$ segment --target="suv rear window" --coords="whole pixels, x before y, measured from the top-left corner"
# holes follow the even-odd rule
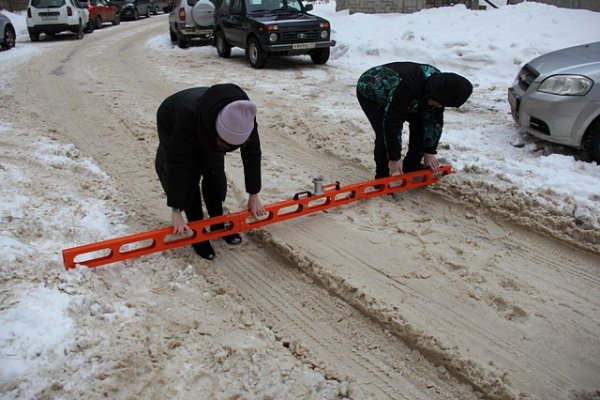
[[[32,0],[31,5],[36,8],[59,8],[65,5],[65,0]]]
[[[187,5],[191,7],[192,7],[200,0],[187,0]],[[209,0],[214,4],[215,4],[217,0]]]

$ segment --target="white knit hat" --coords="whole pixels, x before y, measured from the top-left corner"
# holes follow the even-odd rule
[[[254,128],[254,123],[257,112],[257,107],[251,100],[237,100],[226,105],[219,113],[216,120],[216,129],[219,136],[228,144],[236,146],[243,144],[248,139]]]

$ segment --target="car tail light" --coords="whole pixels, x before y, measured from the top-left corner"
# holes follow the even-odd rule
[[[179,9],[179,14],[178,12],[179,19],[180,21],[185,22],[186,18],[185,7],[184,9],[183,7]]]
[[[32,15],[31,8],[28,8],[27,11],[27,18],[32,18]]]
[[[73,15],[73,11],[71,7],[67,7],[67,14],[68,16],[72,16]]]

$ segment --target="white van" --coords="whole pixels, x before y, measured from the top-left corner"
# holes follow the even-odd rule
[[[51,37],[58,33],[68,31],[73,32],[78,40],[84,37],[84,31],[91,32],[93,24],[89,24],[89,11],[81,6],[76,0],[29,0],[26,21],[30,38],[32,42],[38,42],[41,33]]]

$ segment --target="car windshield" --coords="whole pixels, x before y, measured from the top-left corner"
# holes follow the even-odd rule
[[[246,0],[246,7],[249,13],[279,12],[294,11],[301,11],[302,8],[300,2],[297,0]]]
[[[65,5],[65,0],[32,0],[31,5],[36,8],[59,8]]]

